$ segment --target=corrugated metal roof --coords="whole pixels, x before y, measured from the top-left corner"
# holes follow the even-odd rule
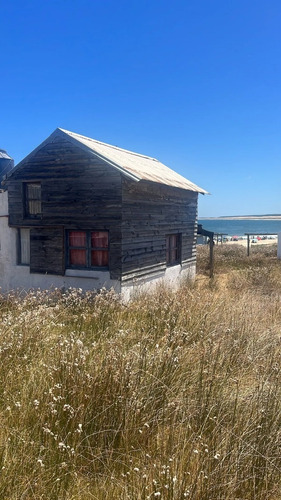
[[[58,130],[62,132],[72,139],[82,144],[92,152],[100,156],[114,166],[136,180],[146,180],[196,192],[207,194],[206,191],[188,180],[160,162],[156,159],[101,142],[66,130],[59,128]]]

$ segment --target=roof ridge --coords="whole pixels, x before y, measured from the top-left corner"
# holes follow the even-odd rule
[[[109,144],[89,137],[84,135],[75,133],[76,132],[69,131],[65,129],[60,128],[58,129],[70,135],[82,138],[92,142],[106,146],[110,148],[125,152],[135,156],[137,156],[151,160],[155,161],[159,163],[159,160],[155,158],[132,151]]]

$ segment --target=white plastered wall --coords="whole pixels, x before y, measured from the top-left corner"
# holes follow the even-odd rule
[[[8,195],[7,191],[0,191],[0,291],[5,292],[11,289],[11,285],[16,274],[15,266],[17,257],[16,252],[16,242],[17,230],[9,228],[8,223]]]
[[[154,290],[159,286],[166,286],[171,288],[176,289],[180,286],[181,282],[185,280],[189,280],[193,281],[195,279],[196,271],[196,265],[192,264],[189,268],[182,269],[182,265],[178,265],[172,266],[167,268],[163,276],[149,280],[149,279],[142,284],[138,284],[122,285],[122,298],[126,301],[140,293],[148,293]]]
[[[121,292],[123,300],[128,300],[137,293],[147,292],[151,291],[160,285],[169,286],[173,288],[177,288],[182,280],[187,279],[194,279],[196,270],[195,264],[183,270],[181,264],[167,268],[163,276],[159,278],[148,280],[144,284],[121,285],[120,281],[110,279],[110,272],[98,271],[88,271],[66,270],[65,276],[61,276],[30,273],[30,266],[17,265],[17,229],[8,227],[8,198],[7,191],[0,191],[0,292],[5,293],[10,291],[21,290],[27,291],[33,289],[70,288],[81,288],[84,290],[94,290],[104,288],[109,289],[113,288],[117,293]]]
[[[109,289],[113,288],[118,294],[121,288],[119,280],[111,280],[109,272],[99,271],[86,271],[66,270],[66,276],[61,276],[30,273],[30,266],[17,265],[17,229],[8,227],[8,204],[7,191],[0,191],[0,292],[5,293],[15,290],[45,289],[58,288],[81,288],[84,290],[92,290],[104,288]]]

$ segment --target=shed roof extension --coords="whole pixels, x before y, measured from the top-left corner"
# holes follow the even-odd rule
[[[98,156],[104,161],[120,171],[125,175],[137,181],[144,180],[167,185],[179,188],[204,194],[208,194],[206,191],[177,173],[154,158],[130,151],[92,139],[88,137],[59,128],[57,128],[50,137],[37,148],[26,158],[14,168],[20,167],[27,159],[44,146],[59,137],[67,138],[72,143],[80,147],[85,151],[92,155]]]

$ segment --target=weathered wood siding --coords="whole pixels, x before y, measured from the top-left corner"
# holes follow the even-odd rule
[[[112,279],[120,279],[121,271],[121,174],[97,157],[88,155],[81,149],[58,137],[54,142],[48,144],[42,148],[8,179],[9,207],[9,225],[13,227],[32,227],[31,240],[31,272],[44,272],[44,268],[51,272],[64,274],[65,259],[64,238],[58,237],[58,227],[64,236],[66,229],[77,229],[108,230],[109,234],[110,257],[109,268]],[[42,200],[42,216],[38,218],[25,218],[23,182],[41,182]],[[47,236],[46,228],[50,229]]]
[[[197,193],[146,181],[137,182],[128,179],[117,170],[93,154],[88,153],[59,136],[51,143],[47,144],[27,159],[24,164],[11,175],[7,182],[9,199],[9,224],[13,227],[31,227],[31,244],[30,271],[35,273],[64,274],[66,258],[65,253],[65,234],[68,229],[103,230],[109,231],[109,269],[111,279],[120,279],[125,284],[163,276],[166,269],[166,234],[182,234],[182,251],[181,260],[182,270],[195,263],[196,253],[195,239],[197,216]],[[41,182],[42,216],[34,218],[26,217],[24,203],[24,182]]]
[[[123,179],[122,202],[122,281],[127,283],[141,281],[150,278],[162,277],[166,269],[166,234],[182,234],[182,257],[181,262],[183,270],[195,263],[196,257],[197,206],[198,193],[144,181],[136,183]]]
[[[64,255],[62,251],[64,244],[64,236],[62,227],[40,228],[35,228],[31,228],[30,235],[30,272],[34,273],[53,274],[63,275],[64,271]]]

